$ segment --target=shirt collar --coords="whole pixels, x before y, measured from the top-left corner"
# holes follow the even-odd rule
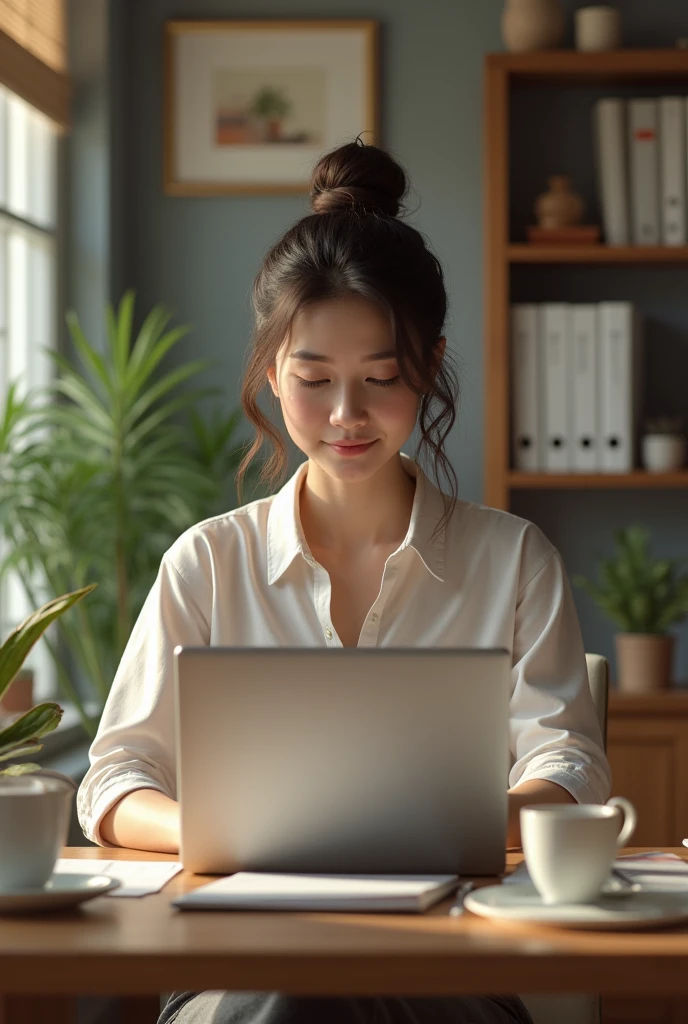
[[[402,453],[403,466],[406,472],[416,479],[416,488],[408,531],[399,549],[413,548],[429,572],[440,581],[444,580],[445,527],[437,531],[438,524],[445,512],[445,497],[413,460]],[[299,494],[309,464],[305,461],[291,478],[273,498],[268,516],[267,533],[267,564],[268,584],[272,585],[281,577],[299,554],[311,563],[313,558],[308,548],[301,524],[299,510]]]

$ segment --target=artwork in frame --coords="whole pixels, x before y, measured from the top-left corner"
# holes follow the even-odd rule
[[[323,153],[360,135],[367,144],[378,142],[378,23],[371,20],[317,21],[307,20],[273,21],[226,20],[218,21],[172,21],[165,22],[164,192],[169,195],[273,194],[307,192],[311,169]]]

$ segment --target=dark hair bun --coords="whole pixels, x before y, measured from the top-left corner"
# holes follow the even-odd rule
[[[323,156],[315,166],[311,179],[310,195],[312,208],[315,213],[334,213],[356,208],[396,218],[402,208],[402,201],[408,186],[406,175],[403,169],[387,152],[373,145],[366,145],[358,140],[340,147]]]

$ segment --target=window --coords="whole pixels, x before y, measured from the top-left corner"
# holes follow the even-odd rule
[[[0,0],[0,30],[6,33],[21,46],[23,50],[38,58],[41,62],[58,71],[63,71],[65,66],[65,16],[63,0]]]
[[[9,381],[19,380],[21,395],[31,388],[46,386],[53,372],[52,360],[42,350],[56,346],[56,257],[57,129],[53,121],[8,90],[0,86],[0,407],[4,407]],[[18,577],[10,571],[0,582],[0,639],[4,640],[8,633],[32,611]],[[56,669],[43,639],[30,652],[25,664],[35,672],[35,699],[40,700],[56,694]],[[35,586],[44,601],[56,595],[46,595],[36,579]]]

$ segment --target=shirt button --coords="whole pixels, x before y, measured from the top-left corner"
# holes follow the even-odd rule
[[[371,622],[376,623],[377,623],[378,619],[378,615],[375,613],[374,612],[371,616]]]
[[[329,627],[325,629],[325,634],[328,639],[332,639],[333,635],[332,631]]]

